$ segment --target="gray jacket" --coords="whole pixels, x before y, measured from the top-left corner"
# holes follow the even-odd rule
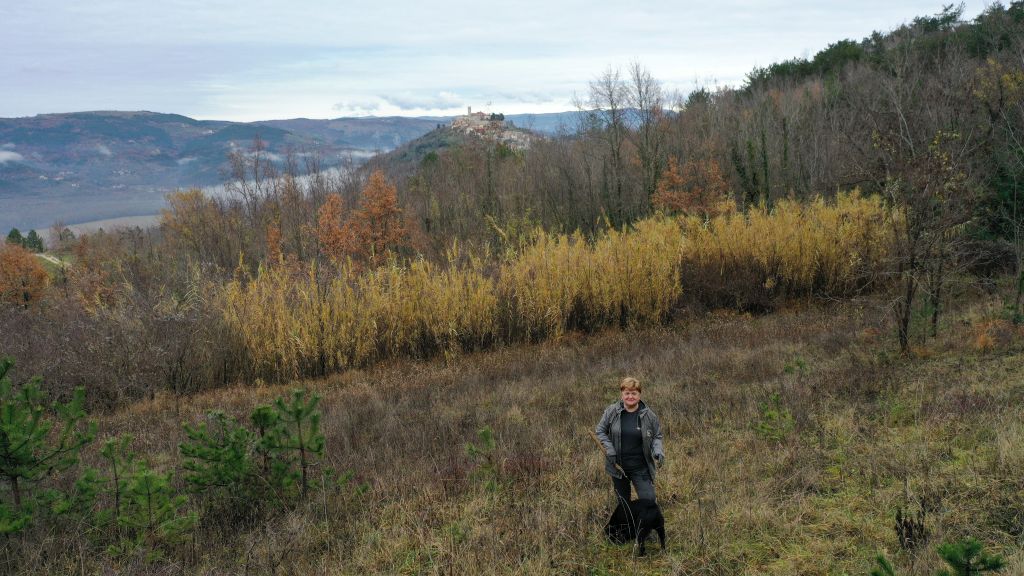
[[[639,409],[639,418],[642,436],[643,452],[652,481],[655,476],[656,468],[654,457],[664,458],[659,418],[640,400]],[[623,403],[620,399],[606,408],[597,426],[595,431],[598,438],[605,449],[606,455],[613,456],[619,454],[621,445],[621,414],[625,409]],[[622,478],[622,473],[612,465],[606,462],[606,472],[614,478]]]

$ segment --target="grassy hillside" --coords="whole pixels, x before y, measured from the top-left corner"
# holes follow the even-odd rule
[[[139,573],[485,574],[868,574],[878,552],[885,552],[901,574],[934,574],[941,563],[934,550],[939,543],[974,535],[1008,560],[1008,574],[1024,572],[1022,533],[1024,502],[1024,351],[1013,331],[996,322],[997,303],[971,293],[961,297],[962,308],[950,314],[944,337],[918,347],[914,359],[895,357],[887,323],[879,323],[884,302],[868,301],[823,307],[808,305],[760,317],[727,313],[684,318],[664,328],[565,337],[546,345],[523,345],[441,362],[403,362],[304,384],[324,396],[322,426],[328,443],[324,465],[356,473],[349,487],[320,491],[295,510],[248,525],[207,516],[193,541],[171,548],[162,560],[69,553],[90,547],[88,537],[59,528],[24,534],[21,571],[128,571]],[[632,559],[629,548],[607,545],[600,528],[613,503],[610,484],[588,433],[605,405],[617,397],[616,381],[627,373],[644,381],[644,397],[662,418],[668,460],[656,483],[666,513],[669,546],[662,554],[655,545],[648,558]],[[290,388],[256,384],[178,400],[162,396],[101,419],[101,437],[127,431],[136,437],[136,450],[159,469],[175,466],[182,421],[194,422],[211,409],[241,416]],[[915,550],[901,550],[893,524],[898,507],[915,513],[923,507],[929,540]],[[493,451],[477,433],[487,426],[495,432]],[[468,442],[483,451],[471,457]]]

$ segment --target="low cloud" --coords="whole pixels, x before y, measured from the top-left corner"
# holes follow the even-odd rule
[[[0,149],[3,149],[10,150],[15,148],[15,144],[8,142],[10,143],[6,143],[1,146],[0,145]]]
[[[544,104],[556,101],[557,99],[553,94],[541,92],[525,92],[521,93],[505,93],[499,94],[498,98],[502,101],[508,102],[530,104]]]
[[[457,94],[450,92],[440,92],[435,95],[426,94],[422,95],[409,92],[396,95],[381,96],[382,100],[402,110],[432,110],[458,108],[463,106],[464,99]]]
[[[373,97],[367,98],[356,98],[343,101],[333,104],[332,109],[345,115],[360,116],[364,116],[377,114],[384,103],[383,99]]]
[[[272,162],[283,163],[285,159],[282,155],[265,150],[264,150],[259,153],[261,158],[268,160]],[[246,157],[250,159],[254,159],[256,155],[256,151],[249,150],[245,153]],[[232,146],[234,149],[234,142]]]
[[[106,145],[102,144],[97,144],[96,149],[98,153],[104,156],[110,157],[112,154],[111,150]]]
[[[183,166],[197,160],[197,158],[195,157],[184,157],[176,160],[176,161],[179,166]]]
[[[0,164],[5,164],[9,162],[21,162],[25,159],[21,154],[14,152],[6,150],[0,150]]]

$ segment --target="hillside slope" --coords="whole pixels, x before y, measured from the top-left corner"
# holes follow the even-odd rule
[[[58,219],[70,224],[91,220],[156,213],[163,205],[165,194],[172,190],[221,184],[229,172],[228,154],[235,150],[248,151],[257,137],[264,142],[269,158],[279,163],[287,153],[320,155],[323,169],[337,165],[347,156],[365,157],[378,150],[389,150],[435,127],[433,120],[397,118],[375,119],[300,120],[252,123],[195,120],[181,115],[146,112],[85,112],[0,119],[0,228],[45,228]]]
[[[390,573],[627,574],[865,574],[873,567],[875,554],[885,552],[903,575],[932,575],[941,563],[934,551],[938,543],[973,536],[1009,559],[1010,575],[1024,571],[1020,526],[1024,500],[1024,425],[1024,351],[1016,338],[986,352],[976,351],[972,323],[992,316],[995,303],[972,306],[949,323],[943,339],[931,342],[915,360],[893,356],[874,302],[794,310],[761,317],[730,314],[687,319],[666,328],[569,338],[550,345],[516,347],[441,363],[406,363],[305,384],[323,395],[323,428],[327,441],[326,466],[352,470],[368,492],[326,491],[279,521],[201,538],[208,550],[192,571],[222,572],[248,553],[252,569],[265,570],[278,557],[283,571],[337,574]],[[616,382],[628,373],[644,382],[644,398],[661,416],[668,460],[656,483],[668,522],[668,550],[634,562],[628,548],[605,544],[600,527],[613,502],[601,458],[588,435],[603,407],[617,397]],[[134,434],[140,451],[168,464],[176,460],[181,424],[215,408],[240,416],[286,389],[245,386],[182,400],[156,399],[103,419],[101,430]],[[901,550],[892,524],[897,509],[923,510],[929,540],[913,553]],[[495,446],[491,451],[477,433],[486,427],[494,431]],[[470,443],[485,450],[475,456],[465,450]]]

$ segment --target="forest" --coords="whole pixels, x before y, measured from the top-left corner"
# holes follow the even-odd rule
[[[316,154],[304,150],[276,162],[259,141],[233,154],[224,196],[186,189],[169,193],[158,227],[74,235],[57,224],[40,259],[40,236],[12,231],[0,252],[0,329],[5,334],[0,381],[0,562],[8,573],[477,573],[483,564],[503,573],[631,573],[637,561],[599,538],[607,484],[585,435],[618,375],[640,374],[667,424],[668,480],[660,487],[673,544],[647,568],[662,574],[935,574],[939,568],[1024,570],[1024,508],[1021,350],[1024,259],[1024,1],[993,5],[972,21],[956,6],[861,40],[840,40],[814,55],[753,69],[742,86],[669,94],[641,62],[597,73],[578,103],[577,125],[521,148],[469,137],[432,148],[412,144],[345,171],[324,170]],[[543,410],[559,417],[531,423]]]

